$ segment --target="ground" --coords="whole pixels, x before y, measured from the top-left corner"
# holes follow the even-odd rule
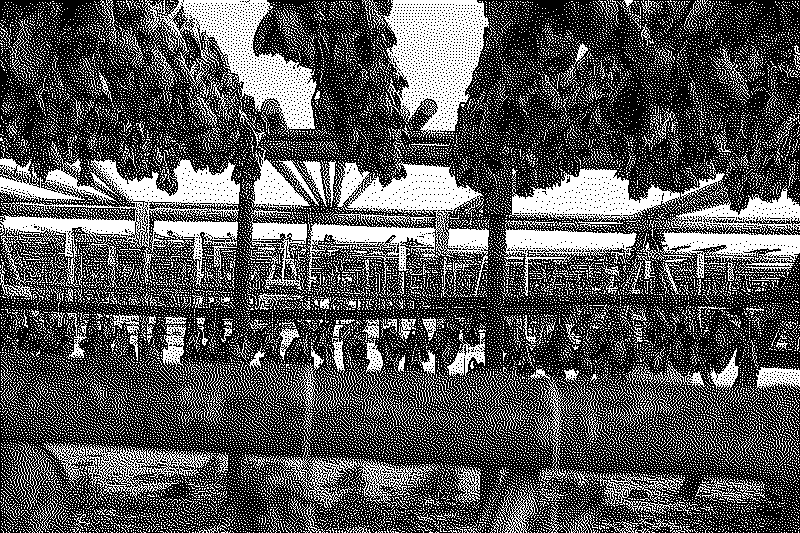
[[[50,446],[65,462],[70,475],[88,480],[89,486],[82,494],[81,508],[76,518],[81,533],[130,531],[134,533],[228,531],[228,522],[224,505],[224,485],[222,477],[218,477],[185,494],[170,498],[164,495],[164,489],[192,475],[208,460],[208,456],[162,452]],[[695,501],[682,502],[675,499],[680,479],[615,475],[597,478],[605,487],[605,498],[592,532],[654,533],[705,532],[735,533],[773,531],[780,506],[765,500],[761,483],[713,479],[704,482]],[[428,533],[433,532],[463,533],[475,531],[477,523],[477,472],[466,470],[460,472],[462,496],[448,502],[409,496],[419,484],[425,469],[388,467],[384,465],[368,464],[364,466],[365,498],[354,500],[347,512],[318,509],[315,522],[319,529],[344,533],[364,533],[372,531]],[[325,461],[312,468],[312,479],[335,478],[341,464]],[[561,474],[549,471],[544,474],[545,486]]]

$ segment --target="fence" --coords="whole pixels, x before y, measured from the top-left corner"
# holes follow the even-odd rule
[[[523,472],[549,468],[607,473],[708,476],[758,480],[790,486],[800,485],[800,388],[738,389],[705,389],[686,386],[643,384],[592,386],[488,372],[458,376],[405,373],[320,372],[307,368],[252,368],[242,365],[202,366],[165,366],[151,362],[115,361],[113,365],[97,361],[55,361],[40,369],[32,359],[0,358],[0,375],[3,385],[0,401],[0,440],[229,453],[294,457],[342,457],[405,465],[442,463],[476,467],[503,467]],[[301,310],[298,318],[400,318],[446,316],[464,309],[442,307],[400,310]],[[14,307],[69,312],[120,312],[119,306],[13,301]],[[193,311],[200,315],[212,311],[138,306],[125,313],[176,316]],[[662,304],[664,298],[613,295],[617,304],[639,299]],[[294,311],[253,312],[284,318],[294,317]]]
[[[550,467],[598,472],[622,472],[657,475],[690,474],[800,483],[800,388],[778,388],[754,390],[635,385],[588,388],[584,386],[489,373],[449,377],[408,373],[400,374],[333,372],[293,369],[256,370],[244,367],[173,367],[124,363],[97,373],[90,363],[62,362],[43,370],[26,370],[3,361],[3,384],[26,384],[3,387],[2,438],[7,440],[166,449],[279,456],[349,457],[398,464],[457,464],[474,467],[491,465],[533,470]]]

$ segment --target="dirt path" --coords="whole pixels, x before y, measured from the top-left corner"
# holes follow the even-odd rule
[[[118,532],[149,533],[172,531],[227,531],[227,520],[223,506],[224,492],[222,478],[176,498],[164,497],[164,489],[194,473],[207,461],[208,456],[201,454],[178,454],[174,452],[50,446],[63,461],[71,476],[86,475],[96,485],[94,498],[87,498],[87,509],[78,519],[80,532]],[[704,482],[695,501],[689,502],[675,501],[680,479],[622,475],[596,478],[606,483],[606,496],[593,531],[606,533],[617,532],[687,533],[694,532],[747,533],[772,531],[778,507],[764,500],[761,483],[713,479]],[[363,526],[350,527],[345,523],[335,530],[371,531],[458,532],[474,531],[476,523],[477,471],[464,471],[459,487],[464,493],[461,503],[443,507],[430,501],[412,505],[400,504],[390,496],[413,487],[419,468],[398,468],[369,464],[364,471],[369,512],[386,514],[389,506],[393,518],[379,520],[382,526],[376,529]],[[313,479],[318,479],[321,484],[334,478],[339,466],[330,461],[320,461],[315,465]],[[557,475],[553,472],[544,472],[546,482]]]

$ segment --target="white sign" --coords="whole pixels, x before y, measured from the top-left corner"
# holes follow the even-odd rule
[[[650,280],[652,276],[652,261],[650,260],[645,260],[644,263],[644,277],[646,280]]]
[[[398,244],[398,269],[401,273],[406,271],[406,244]]]
[[[108,249],[108,265],[112,267],[116,265],[117,261],[117,248],[114,246],[109,246]]]

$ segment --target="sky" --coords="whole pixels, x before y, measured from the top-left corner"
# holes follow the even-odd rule
[[[425,97],[437,101],[438,111],[425,128],[436,130],[454,130],[458,104],[465,99],[464,93],[480,53],[485,20],[482,5],[472,0],[439,2],[395,0],[389,21],[399,40],[392,54],[410,83],[402,98],[412,112]],[[254,96],[258,104],[267,97],[279,100],[290,128],[313,128],[310,101],[314,90],[309,71],[286,62],[280,57],[254,57],[251,36],[268,7],[267,1],[231,1],[185,0],[185,10],[198,21],[203,30],[216,37],[232,68],[242,80],[245,92]],[[515,198],[513,205],[514,212],[627,215],[677,196],[653,189],[644,201],[632,201],[627,198],[627,183],[613,177],[613,172],[590,170],[555,189],[538,192],[532,198]],[[457,187],[447,168],[407,167],[408,177],[385,188],[374,182],[352,207],[427,209],[450,209],[478,195],[469,189]],[[119,177],[112,162],[103,164],[133,200],[196,202],[237,202],[238,187],[230,181],[230,168],[225,174],[194,173],[186,162],[178,170],[180,189],[172,198],[155,188],[155,180],[127,183]],[[558,247],[615,247],[632,245],[633,235],[509,231],[509,246]],[[800,253],[800,239],[794,237],[680,234],[669,234],[666,241],[669,246],[691,245],[696,248],[726,243],[731,253],[766,247],[781,247],[784,252]],[[390,235],[419,238],[423,242],[433,242],[433,230],[404,230],[396,228],[350,228],[319,226],[314,229],[314,239],[330,233],[341,239],[385,241]],[[302,206],[304,200],[267,164],[256,187],[256,202]],[[117,232],[133,228],[133,222],[83,221],[48,221],[37,219],[8,219],[6,226],[28,230],[37,226],[63,230],[79,225],[90,231]],[[800,217],[800,207],[784,197],[771,205],[755,199],[741,216]],[[236,224],[156,223],[156,231],[191,235],[203,231],[215,235],[236,234]],[[285,231],[299,237],[306,235],[304,226],[257,224],[253,235],[267,239]],[[451,231],[450,242],[455,245],[486,246],[487,231]],[[346,198],[361,180],[355,166],[349,164],[342,197]],[[696,214],[701,215],[736,216],[725,206]],[[33,189],[9,181],[0,178],[0,189]],[[308,163],[312,173],[319,183],[319,164]],[[58,172],[53,178],[74,184],[74,180]],[[56,193],[39,193],[44,197],[60,197]],[[1,164],[14,165],[8,159]]]

